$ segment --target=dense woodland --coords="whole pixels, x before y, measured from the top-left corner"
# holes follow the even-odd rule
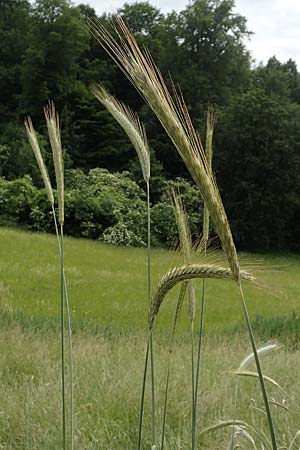
[[[214,139],[214,170],[231,224],[234,236],[239,248],[251,250],[298,250],[300,225],[300,75],[293,60],[281,62],[271,55],[267,65],[254,65],[244,43],[252,36],[245,18],[233,12],[234,0],[193,0],[183,11],[164,14],[147,2],[141,1],[130,5],[126,4],[118,11],[135,35],[139,43],[149,49],[170,87],[172,82],[180,86],[194,123],[201,136],[205,135],[206,110],[209,104],[213,104],[217,113]],[[51,175],[52,171],[42,109],[49,99],[53,99],[60,113],[62,126],[62,139],[65,151],[65,164],[73,194],[81,204],[83,192],[74,190],[76,176],[83,186],[97,167],[113,172],[129,171],[126,177],[137,183],[135,189],[143,189],[138,161],[129,140],[115,121],[92,95],[90,87],[97,82],[102,82],[114,95],[137,111],[145,124],[151,149],[152,177],[151,181],[153,213],[168,231],[170,210],[162,206],[167,204],[165,186],[179,177],[191,181],[186,170],[158,122],[131,85],[90,34],[87,27],[88,19],[97,17],[93,9],[85,4],[75,7],[67,0],[37,0],[32,4],[26,0],[0,0],[0,177],[0,215],[8,217],[11,199],[7,193],[7,184],[15,197],[28,188],[33,196],[33,186],[29,178],[18,179],[30,174],[33,184],[38,187],[42,185],[24,133],[23,120],[26,115],[31,115],[39,135]],[[199,208],[199,201],[193,201],[193,188],[187,188],[187,201],[191,209]],[[22,222],[22,214],[39,216],[41,212],[36,203],[28,212],[21,212],[17,221]],[[104,220],[100,215],[90,215],[87,227],[93,228],[93,219]],[[112,17],[107,13],[98,18],[109,26]],[[102,198],[108,217],[111,212],[106,198]],[[74,212],[70,216],[70,226],[75,221]],[[100,171],[101,177],[107,180],[107,172]],[[168,240],[161,230],[161,241]],[[41,229],[47,221],[43,215]]]

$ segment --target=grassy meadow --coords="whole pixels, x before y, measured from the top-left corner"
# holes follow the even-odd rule
[[[147,305],[146,292],[147,268],[146,249],[112,247],[97,242],[65,238],[65,263],[70,297],[74,334],[75,398],[75,448],[117,450],[134,449],[136,445],[140,395],[146,338]],[[1,300],[0,340],[2,350],[0,354],[0,449],[48,450],[61,448],[60,420],[59,267],[57,244],[54,236],[0,228]],[[300,428],[299,412],[292,402],[300,404],[299,374],[300,370],[299,337],[300,292],[299,257],[295,255],[243,255],[245,267],[253,265],[260,267],[255,273],[261,283],[257,287],[245,285],[245,293],[259,345],[277,336],[284,344],[283,348],[261,358],[265,374],[276,380],[290,395],[291,399],[274,385],[268,384],[270,398],[274,399],[273,409],[280,446],[287,449],[292,438]],[[207,281],[207,294],[203,362],[199,400],[198,424],[201,429],[233,417],[235,380],[234,372],[251,349],[243,325],[240,301],[234,282]],[[190,346],[186,337],[188,322],[184,309],[176,341],[171,369],[169,413],[167,424],[167,450],[186,450],[190,448]],[[164,380],[168,358],[168,336],[177,292],[175,288],[164,301],[157,324],[155,335],[156,374],[159,391],[157,398],[157,426],[159,435],[162,420]],[[257,379],[244,377],[239,382],[240,387],[237,408],[237,418],[258,426],[267,434],[267,426]],[[171,266],[180,262],[180,256],[162,249],[154,249],[152,256],[152,286],[156,285],[160,276]],[[231,432],[222,429],[202,437],[198,431],[198,448],[209,450],[227,449]],[[150,390],[147,389],[145,427],[143,449],[150,448]],[[243,449],[253,448],[252,444],[245,439]],[[200,297],[201,281],[195,289]],[[256,371],[253,363],[247,370]]]

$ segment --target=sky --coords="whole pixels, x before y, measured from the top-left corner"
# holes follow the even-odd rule
[[[300,71],[300,0],[235,0],[235,12],[241,14],[247,18],[248,29],[254,33],[249,40],[245,42],[247,48],[250,52],[257,65],[260,62],[266,63],[270,57],[275,55],[282,63],[291,58],[296,62]],[[95,9],[98,14],[105,12],[113,13],[126,2],[123,0],[73,0],[74,4],[84,3],[89,4]],[[151,5],[158,7],[164,14],[174,9],[178,11],[183,10],[188,2],[187,0],[150,0]],[[129,3],[133,3],[133,0],[125,0]]]

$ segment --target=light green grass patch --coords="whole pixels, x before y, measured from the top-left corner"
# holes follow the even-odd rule
[[[145,249],[113,247],[94,241],[76,239],[67,237],[65,241],[65,262],[68,281],[73,321],[94,321],[101,328],[115,332],[126,332],[132,330],[146,330],[147,312],[147,258]],[[15,313],[19,312],[28,317],[46,319],[59,317],[59,263],[55,237],[47,234],[25,232],[13,229],[0,228],[0,265],[2,276],[0,291],[2,298],[2,305],[9,302]],[[249,260],[259,260],[263,270],[254,274],[277,295],[267,289],[245,284],[245,289],[252,318],[258,316],[269,317],[289,315],[294,311],[297,316],[300,311],[300,278],[299,274],[300,258],[295,255],[247,255],[247,265]],[[210,281],[206,282],[207,290],[206,319],[206,331],[224,331],[243,321],[238,291],[234,283],[223,281]],[[154,248],[152,258],[152,283],[154,287],[163,273],[173,264],[180,263],[182,259],[169,251]],[[178,290],[174,289],[163,303],[157,325],[161,329],[169,329]],[[195,283],[198,301],[200,301],[201,283]],[[187,317],[180,328],[187,329]]]

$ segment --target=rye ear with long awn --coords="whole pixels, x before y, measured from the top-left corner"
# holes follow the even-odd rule
[[[114,30],[120,38],[119,43],[100,22],[90,22],[91,30],[99,42],[115,61],[146,100],[162,124],[188,169],[200,191],[209,211],[225,252],[235,280],[239,281],[239,263],[236,250],[227,218],[216,184],[207,163],[206,157],[199,137],[194,129],[186,106],[181,96],[175,92],[175,99],[173,100],[158,69],[147,51],[143,54],[139,48],[133,36],[124,23],[121,18],[116,18],[116,24]]]
[[[269,403],[251,324],[241,284],[240,269],[239,261],[226,213],[217,187],[208,164],[199,136],[193,126],[186,106],[181,95],[174,90],[174,101],[165,84],[162,76],[147,50],[141,51],[134,37],[120,17],[116,17],[112,31],[118,36],[118,42],[114,37],[98,20],[89,21],[91,31],[100,44],[117,64],[145,99],[156,115],[172,141],[199,189],[214,224],[215,229],[219,236],[229,264],[234,279],[238,284],[244,313],[258,372],[266,411],[273,450],[278,450],[272,417]]]

